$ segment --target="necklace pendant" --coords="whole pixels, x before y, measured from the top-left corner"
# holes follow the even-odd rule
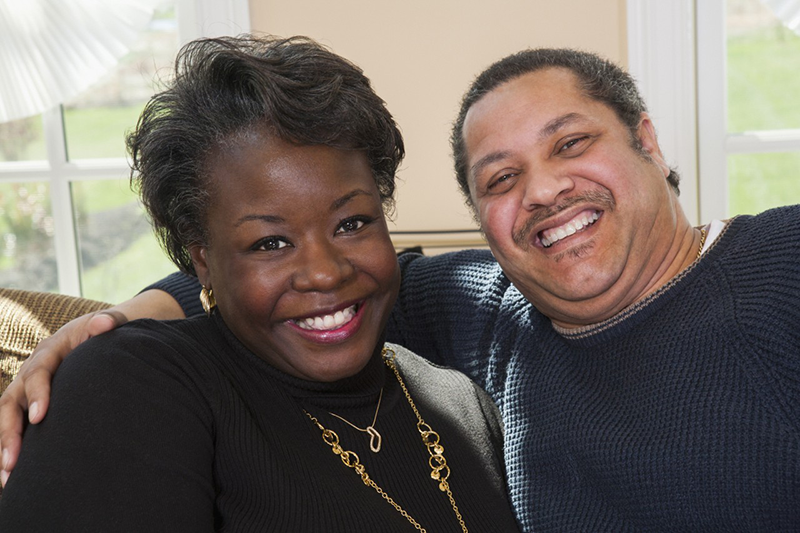
[[[378,453],[381,448],[382,438],[379,432],[372,426],[367,426],[366,431],[370,436],[370,448],[373,453]]]

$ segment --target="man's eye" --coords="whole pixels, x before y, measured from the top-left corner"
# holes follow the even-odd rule
[[[369,219],[362,217],[352,217],[341,222],[336,231],[336,234],[344,233],[348,233],[356,231],[361,228],[367,223],[369,222]]]
[[[583,141],[587,140],[590,137],[586,136],[575,138],[567,141],[559,147],[558,152],[560,153],[569,152]]]
[[[514,179],[519,175],[516,173],[509,172],[501,175],[496,179],[491,182],[487,188],[487,190],[493,193],[503,192],[509,189],[513,185]]]
[[[259,241],[254,245],[253,250],[266,250],[264,251],[278,250],[290,246],[290,243],[284,239],[280,237],[267,237]]]

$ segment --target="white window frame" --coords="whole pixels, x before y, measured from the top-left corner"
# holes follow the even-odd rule
[[[75,182],[112,179],[117,176],[122,179],[128,176],[129,164],[125,158],[89,159],[67,160],[65,135],[60,106],[43,112],[43,128],[47,153],[47,161],[16,162],[0,163],[0,183],[45,182],[49,184],[54,230],[54,240],[58,277],[58,289],[60,293],[77,296],[81,295],[80,272],[80,261],[73,210],[71,184]],[[200,37],[212,37],[250,32],[249,7],[248,0],[177,0],[178,31],[181,44]]]
[[[698,81],[698,121],[699,143],[702,149],[699,159],[700,174],[703,178],[701,182],[701,213],[707,220],[727,218],[728,184],[727,160],[729,155],[777,152],[800,151],[800,129],[764,130],[728,134],[727,121],[726,23],[725,0],[702,0],[697,3],[696,14],[698,28],[703,28],[697,35]]]
[[[661,2],[646,0],[627,0],[629,70],[639,81],[642,92],[651,110],[659,135],[660,144],[668,160],[677,166],[682,175],[681,202],[692,224],[728,217],[728,183],[727,158],[729,154],[780,152],[800,150],[800,129],[750,132],[731,134],[727,132],[725,0],[672,0]]]
[[[670,0],[657,2],[650,0],[627,0],[628,69],[637,81],[657,131],[660,146],[669,164],[677,169],[681,177],[680,202],[691,223],[698,224],[704,217],[701,207],[702,189],[698,175],[697,110],[696,97],[694,0]]]

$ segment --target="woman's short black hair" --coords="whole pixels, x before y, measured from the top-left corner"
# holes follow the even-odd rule
[[[404,155],[402,136],[384,103],[375,93],[360,68],[307,37],[284,38],[245,35],[237,37],[195,40],[184,46],[176,58],[174,74],[166,89],[154,96],[145,107],[135,131],[128,135],[127,144],[132,160],[131,181],[138,189],[160,242],[172,261],[184,272],[195,274],[188,247],[207,244],[205,214],[210,197],[206,172],[210,154],[233,136],[258,127],[283,140],[303,145],[324,145],[340,149],[363,151],[366,155],[387,214],[393,210],[396,171]]]

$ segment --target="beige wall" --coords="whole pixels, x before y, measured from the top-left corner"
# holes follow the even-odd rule
[[[286,36],[299,34],[311,36],[361,66],[387,104],[402,129],[406,141],[407,157],[401,168],[397,212],[392,230],[454,230],[474,227],[452,176],[448,141],[450,125],[456,114],[461,96],[474,76],[493,61],[520,49],[541,46],[579,48],[596,52],[624,65],[626,61],[625,0],[402,0],[390,2],[381,0],[249,0],[252,30]],[[399,244],[455,239],[454,244],[459,244],[459,236],[442,235],[430,237],[397,238]],[[476,236],[460,236],[461,244],[470,245]]]

